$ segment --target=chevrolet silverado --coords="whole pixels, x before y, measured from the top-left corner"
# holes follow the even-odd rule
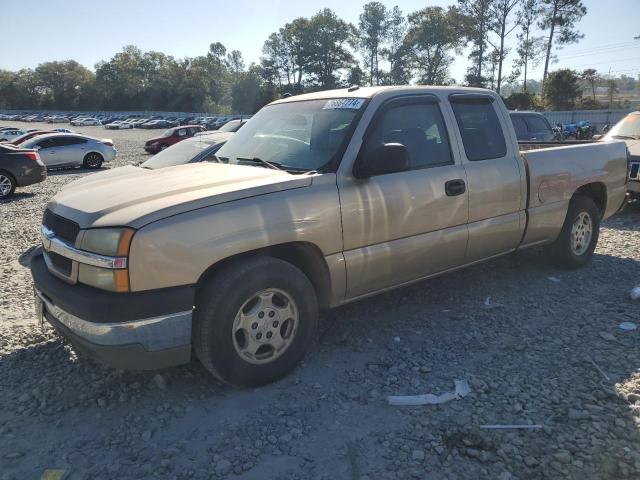
[[[622,208],[627,187],[627,149],[622,141],[521,151],[508,113],[499,95],[483,89],[417,86],[357,88],[312,93],[283,99],[266,106],[217,152],[216,161],[151,170],[128,166],[88,176],[65,187],[48,203],[41,228],[43,250],[31,263],[38,316],[47,320],[80,351],[119,368],[152,369],[190,362],[192,350],[207,369],[225,382],[245,386],[263,385],[284,375],[299,363],[316,335],[319,308],[333,307],[532,246],[544,246],[550,260],[569,269],[587,265],[597,245],[600,223]]]

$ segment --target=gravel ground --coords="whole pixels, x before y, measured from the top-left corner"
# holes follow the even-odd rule
[[[159,372],[136,373],[113,370],[78,356],[47,327],[43,332],[33,320],[28,250],[38,243],[37,232],[45,202],[63,185],[90,172],[71,170],[51,173],[45,183],[20,190],[13,199],[0,204],[1,303],[0,336],[0,479],[126,479],[130,478],[347,479],[579,479],[640,478],[640,356],[638,331],[621,331],[620,322],[638,322],[639,304],[629,299],[629,290],[640,281],[640,208],[631,208],[605,223],[592,265],[570,273],[550,267],[539,250],[531,250],[321,314],[320,338],[302,366],[280,382],[255,390],[236,390],[216,383],[198,363]],[[95,127],[77,128],[97,137],[112,137],[119,152],[114,167],[146,159],[142,143],[158,131],[105,131]],[[468,396],[439,406],[399,407],[387,405],[386,395],[440,393],[453,390],[453,379],[467,379],[472,389]],[[487,424],[533,424],[543,428],[493,430],[480,428]]]

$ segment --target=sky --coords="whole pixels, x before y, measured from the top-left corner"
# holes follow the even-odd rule
[[[22,68],[33,68],[45,61],[74,59],[91,69],[98,61],[109,59],[126,45],[133,44],[145,51],[154,50],[178,57],[205,55],[211,42],[220,41],[229,50],[241,50],[247,64],[259,61],[263,44],[268,35],[296,17],[312,15],[322,8],[331,8],[340,17],[357,25],[358,18],[366,1],[325,0],[321,2],[298,0],[245,0],[239,1],[219,0],[103,0],[99,2],[88,0],[60,0],[55,2],[40,0],[0,0],[4,46],[0,51],[0,69],[15,70]],[[559,61],[550,68],[571,68],[581,71],[592,66],[604,74],[639,76],[640,72],[640,40],[632,39],[640,34],[640,0],[583,0],[589,11],[577,27],[586,36],[577,44],[568,46],[558,52]],[[455,0],[380,0],[389,8],[398,5],[406,14],[428,6],[445,6],[453,4]],[[451,70],[451,76],[459,82],[463,81],[468,62],[465,55],[456,59]],[[539,65],[529,78],[542,77],[543,65]],[[515,44],[515,31],[507,40],[508,44]]]

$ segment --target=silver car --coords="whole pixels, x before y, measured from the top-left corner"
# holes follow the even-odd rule
[[[113,161],[117,153],[110,139],[98,139],[78,134],[60,133],[37,136],[24,143],[21,148],[28,148],[37,149],[43,163],[49,168],[57,168],[75,166],[83,166],[87,168],[99,168],[103,162]]]

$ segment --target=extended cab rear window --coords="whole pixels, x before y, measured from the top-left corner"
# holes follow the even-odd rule
[[[504,157],[506,153],[506,143],[501,125],[496,113],[491,98],[467,95],[451,95],[450,100],[462,138],[466,155],[469,161],[478,161]]]

